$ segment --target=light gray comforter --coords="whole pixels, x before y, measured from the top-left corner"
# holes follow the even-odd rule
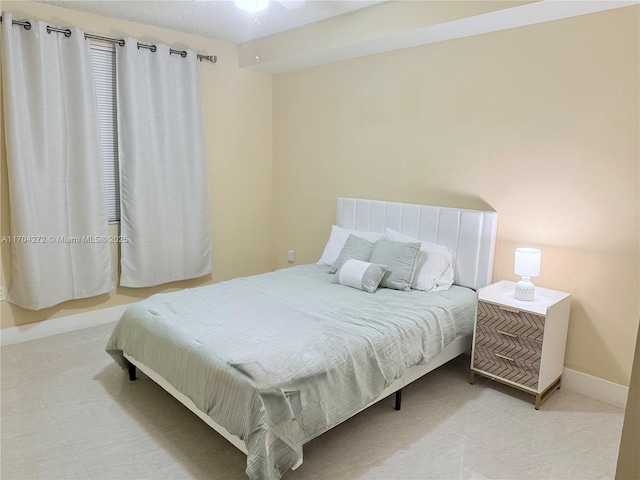
[[[274,272],[166,294],[158,294],[129,307],[117,324],[106,347],[107,352],[124,368],[123,351],[154,370],[227,430],[245,441],[248,451],[246,474],[252,479],[273,479],[302,461],[302,444],[351,416],[372,401],[410,366],[427,362],[458,336],[472,333],[477,295],[472,290],[454,286],[446,291],[433,293],[379,289],[374,295],[333,283],[326,266],[304,265]]]

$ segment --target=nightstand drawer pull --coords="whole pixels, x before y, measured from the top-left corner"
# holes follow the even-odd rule
[[[497,330],[497,333],[514,338],[518,337],[517,336],[517,335],[512,333],[501,330]]]
[[[513,362],[515,362],[515,359],[512,358],[498,353],[494,353],[494,355],[500,358]]]
[[[501,310],[506,311],[511,313],[515,313],[519,314],[520,312],[519,310],[511,308],[504,307],[502,306],[497,307]]]

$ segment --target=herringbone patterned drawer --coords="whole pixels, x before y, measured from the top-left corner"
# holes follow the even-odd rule
[[[540,359],[534,362],[528,362],[521,359],[498,353],[493,350],[480,346],[476,345],[474,349],[473,368],[486,372],[506,380],[508,380],[533,389],[537,389],[539,375]]]
[[[480,301],[478,304],[477,325],[488,330],[499,330],[508,332],[516,335],[521,338],[525,337],[533,340],[542,342],[544,331],[544,317],[527,312],[507,310],[496,305]]]
[[[478,325],[476,329],[475,346],[482,347],[510,357],[514,357],[526,362],[533,363],[540,361],[542,349],[542,338],[536,339],[511,333],[507,329],[503,330],[499,328],[489,328]]]

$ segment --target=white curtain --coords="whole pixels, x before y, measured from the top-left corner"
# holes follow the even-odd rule
[[[11,241],[12,265],[8,301],[29,309],[41,309],[68,300],[89,297],[105,293],[113,288],[113,281],[104,196],[97,107],[90,63],[89,44],[80,30],[72,28],[70,37],[55,32],[47,33],[47,23],[32,21],[30,30],[18,25],[12,25],[13,15],[4,11],[2,21],[2,70],[10,209]]]
[[[145,48],[137,48],[137,39],[125,38],[125,46],[116,48],[118,105],[120,181],[121,195],[121,234],[129,239],[121,245],[121,286],[141,287],[203,276],[212,271],[208,184],[204,138],[204,130],[199,67],[196,53],[188,51],[186,58],[169,52],[169,46],[157,44],[155,52]]]

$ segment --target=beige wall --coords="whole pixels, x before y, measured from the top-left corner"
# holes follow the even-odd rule
[[[130,302],[164,290],[194,286],[235,277],[268,271],[273,268],[273,241],[271,76],[239,70],[235,45],[228,43],[110,18],[93,15],[34,2],[12,2],[2,1],[2,9],[14,13],[15,18],[41,19],[59,26],[70,25],[79,27],[90,33],[114,37],[133,36],[148,42],[159,42],[178,47],[189,47],[199,52],[218,55],[218,65],[204,62],[201,66],[205,123],[207,131],[208,170],[210,181],[214,275],[200,279],[174,283],[154,288],[134,289],[119,287],[109,294],[84,300],[66,302],[58,306],[34,312],[4,302],[0,303],[1,327],[7,327],[26,324],[51,318]],[[1,210],[0,235],[9,235],[9,212],[6,161],[4,139],[2,135],[0,147]],[[7,286],[10,281],[11,262],[9,244],[1,244],[1,284]],[[117,266],[117,249],[114,245],[114,266]]]
[[[514,247],[532,245],[542,248],[542,272],[535,282],[541,286],[571,292],[573,297],[565,366],[628,386],[639,318],[639,87],[639,6],[627,8],[413,48],[276,75],[273,81],[275,249],[277,267],[286,266],[286,249],[296,248],[299,263],[313,262],[319,257],[335,216],[336,196],[349,196],[495,210],[500,214],[494,279],[517,279],[513,272]]]

